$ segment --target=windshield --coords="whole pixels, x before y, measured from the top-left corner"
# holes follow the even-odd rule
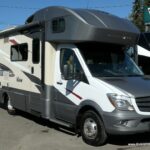
[[[138,68],[132,59],[125,53],[126,47],[121,45],[110,44],[100,43],[83,43],[77,45],[84,58],[87,65],[93,76],[100,77],[109,77],[128,76],[139,76],[143,75],[142,71]]]

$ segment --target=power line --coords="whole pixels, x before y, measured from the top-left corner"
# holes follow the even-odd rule
[[[42,8],[39,7],[31,7],[17,6],[10,6],[4,5],[0,5],[0,8],[4,8],[13,9],[19,9],[32,10],[37,10]],[[111,5],[103,6],[93,7],[89,7],[89,2],[88,0],[87,7],[90,8],[98,8],[96,9],[103,8],[115,8],[119,7],[117,8],[122,7],[127,7],[131,5],[132,4],[128,4],[116,5]]]
[[[27,10],[37,10],[42,8],[34,7],[28,7],[18,6],[14,6],[0,5],[0,8],[17,9],[21,9],[22,11],[22,9]],[[91,7],[87,6],[89,10],[90,9],[101,9],[104,8],[102,9],[107,8],[116,8],[127,7],[131,5],[129,4],[123,4],[121,5],[111,5],[103,6]],[[16,23],[9,23],[0,21],[0,25],[9,26],[17,26],[22,24]],[[89,6],[89,3],[88,4]]]
[[[131,4],[124,4],[120,5],[114,5],[102,6],[95,7],[91,7],[89,8],[94,8],[98,9],[103,8],[118,8],[131,6]]]
[[[0,8],[4,8],[15,9],[24,9],[33,10],[42,9],[40,8],[30,7],[16,6],[10,6],[4,5],[0,5]]]

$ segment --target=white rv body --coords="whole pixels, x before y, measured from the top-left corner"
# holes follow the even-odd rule
[[[150,44],[149,46],[150,40],[150,33],[148,32],[144,32],[146,33],[141,33],[139,37],[139,39],[136,47],[137,53],[137,55],[135,56],[137,59],[136,61],[137,63],[141,68],[146,75],[149,75],[150,73],[149,65],[150,61]]]

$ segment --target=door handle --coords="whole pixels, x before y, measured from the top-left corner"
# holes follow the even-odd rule
[[[61,85],[64,84],[60,81],[58,81],[57,84]]]
[[[31,74],[34,74],[34,67],[31,67]]]

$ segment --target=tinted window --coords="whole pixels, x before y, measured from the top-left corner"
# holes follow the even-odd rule
[[[129,57],[131,57],[137,64],[137,50],[136,46],[130,46],[126,48],[125,51]]]
[[[32,52],[32,60],[34,64],[38,64],[40,60],[40,40],[39,39],[35,39],[34,38],[33,43],[32,47],[33,45]]]
[[[73,62],[74,52],[72,50],[68,49],[62,49],[61,52],[60,58],[61,72],[63,76],[64,74],[64,69],[65,65],[68,65],[71,71],[70,74],[72,73],[73,69]]]
[[[73,51],[69,49],[62,49],[61,52],[60,56],[60,60],[61,72],[63,76],[64,74],[64,67],[67,65],[69,67],[69,71],[70,79],[76,78],[76,79],[80,78],[77,76],[82,73],[83,75],[83,70],[80,64],[78,59]]]
[[[28,57],[28,46],[25,42],[24,44],[19,44],[11,46],[11,61],[27,61]]]
[[[65,22],[64,18],[57,18],[53,20],[52,23],[52,29],[53,33],[57,33],[64,32],[65,28]]]
[[[150,33],[146,33],[144,34],[146,39],[149,44],[150,42]]]
[[[125,54],[126,46],[108,43],[81,43],[77,45],[84,58],[87,65],[93,76],[98,77],[109,77],[128,76],[139,76],[143,75],[141,71],[140,70],[129,56]]]
[[[139,54],[138,59],[138,64],[141,68],[144,73],[144,74],[149,75],[150,75],[150,67],[149,69],[150,62],[150,58],[149,57],[141,56]]]
[[[144,34],[141,34],[140,36],[138,45],[139,45],[144,48],[147,49],[149,49],[149,46]]]

